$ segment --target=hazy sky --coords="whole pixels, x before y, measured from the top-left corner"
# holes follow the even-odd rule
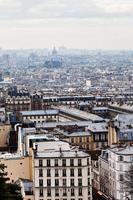
[[[40,48],[56,46],[65,46],[71,48],[106,49],[133,49],[133,0],[0,0],[0,46],[4,48]]]

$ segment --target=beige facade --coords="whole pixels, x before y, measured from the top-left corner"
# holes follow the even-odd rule
[[[1,159],[1,163],[3,163],[6,167],[5,171],[7,172],[7,176],[10,178],[10,182],[14,182],[18,180],[19,178],[28,179],[32,180],[32,158],[30,157],[22,157],[20,158],[15,158],[5,159]]]
[[[11,126],[12,125],[8,124],[1,123],[0,126],[0,147],[7,147],[7,140],[11,127]]]
[[[82,135],[78,136],[78,133],[74,135],[73,134],[71,135],[70,133],[69,138],[69,142],[73,145],[77,145],[82,148],[88,150],[90,150],[92,145],[91,142],[92,144],[91,139],[92,141],[91,135],[88,134],[87,136],[87,134],[83,132]]]
[[[118,140],[116,130],[114,124],[115,123],[110,121],[108,125],[108,146],[112,146],[110,145],[118,143]]]

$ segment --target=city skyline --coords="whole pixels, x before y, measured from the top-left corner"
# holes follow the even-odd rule
[[[61,46],[65,46],[70,48],[91,49],[110,49],[108,50],[122,49],[133,50],[133,38],[132,40],[133,29],[131,25],[133,18],[133,0],[122,1],[124,0],[119,0],[116,2],[113,0],[108,1],[106,0],[84,0],[83,2],[80,0],[76,1],[76,0],[69,1],[63,0],[28,0],[28,2],[24,0],[0,0],[0,36],[0,46],[4,48],[42,48],[46,47],[48,48],[54,45],[58,47]]]

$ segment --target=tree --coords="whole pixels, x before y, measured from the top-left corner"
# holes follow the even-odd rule
[[[17,185],[14,183],[8,183],[9,179],[7,176],[7,172],[6,174],[5,169],[6,168],[4,164],[0,164],[0,199],[3,200],[23,200],[21,193],[21,188]]]

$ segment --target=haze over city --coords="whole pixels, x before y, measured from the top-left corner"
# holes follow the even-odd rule
[[[0,0],[0,200],[122,200],[133,200],[133,25],[133,0]]]
[[[112,0],[77,0],[27,0],[0,0],[0,46],[4,48],[38,48],[51,47],[54,45],[58,47],[61,46],[65,46],[71,48],[104,49],[133,49],[133,28],[132,24],[133,20],[133,0],[116,0],[118,1]]]

